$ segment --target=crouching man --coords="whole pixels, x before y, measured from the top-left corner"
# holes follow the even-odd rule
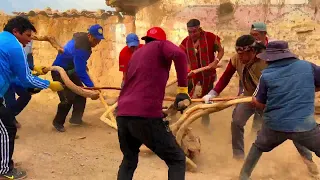
[[[59,66],[63,68],[67,73],[71,81],[75,84],[79,86],[83,86],[83,84],[88,87],[93,87],[94,85],[87,72],[87,62],[92,53],[92,48],[98,45],[103,38],[103,28],[97,24],[90,27],[87,32],[78,32],[74,34],[72,39],[64,47],[64,53],[58,54],[52,66]],[[65,131],[64,125],[66,117],[70,110],[72,106],[73,108],[72,115],[69,122],[72,124],[78,125],[82,124],[82,119],[86,104],[86,98],[76,94],[69,89],[67,87],[64,91],[58,92],[59,97],[61,102],[59,103],[57,112],[55,117],[53,121],[53,125],[57,131],[61,132]],[[63,83],[63,82],[58,72],[52,72],[52,78]],[[97,99],[100,97],[98,96],[92,99]]]
[[[273,41],[268,44],[265,52],[257,55],[257,57],[264,60],[268,63],[268,67],[263,71],[259,81],[259,84],[254,94],[253,103],[257,108],[264,109],[263,118],[264,122],[255,142],[253,144],[242,168],[239,179],[242,180],[249,180],[252,172],[263,152],[269,152],[284,142],[289,139],[302,145],[314,152],[320,158],[320,130],[314,118],[314,107],[315,89],[320,87],[320,67],[304,60],[300,60],[288,50],[288,43],[284,41]],[[318,175],[317,169],[314,173],[311,171],[314,175]]]

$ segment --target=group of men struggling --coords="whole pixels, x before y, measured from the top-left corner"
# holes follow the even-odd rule
[[[136,34],[127,35],[127,45],[120,54],[120,71],[124,71],[123,87],[119,97],[117,117],[118,135],[121,149],[123,153],[123,159],[118,174],[118,180],[131,180],[138,163],[139,148],[143,144],[157,154],[169,167],[168,180],[185,180],[185,156],[168,127],[167,123],[162,120],[162,103],[172,61],[173,61],[177,72],[178,84],[177,97],[175,103],[177,109],[182,110],[186,107],[178,107],[178,103],[182,100],[190,99],[197,84],[201,84],[202,90],[200,97],[207,103],[213,98],[219,95],[228,84],[236,71],[239,77],[239,95],[253,96],[253,102],[237,104],[233,112],[231,125],[233,156],[236,160],[244,161],[239,177],[240,180],[249,180],[253,170],[263,152],[268,152],[288,139],[292,140],[308,169],[312,177],[320,177],[317,165],[313,162],[311,150],[319,157],[320,143],[320,130],[314,118],[314,103],[315,91],[320,85],[320,67],[305,60],[300,60],[297,56],[290,52],[287,41],[269,40],[267,36],[267,29],[266,24],[259,22],[253,23],[249,34],[239,37],[235,44],[235,55],[230,60],[223,74],[214,87],[217,75],[215,70],[224,54],[224,50],[221,44],[219,36],[203,30],[200,25],[200,20],[192,19],[186,24],[189,36],[184,39],[179,47],[167,40],[165,32],[160,27],[154,27],[148,30],[147,35],[141,38],[145,43],[142,47]],[[252,115],[254,115],[253,132],[258,132],[257,139],[253,144],[247,157],[245,159],[244,146],[244,126]],[[193,70],[207,66],[212,68],[196,75]],[[204,115],[202,122],[206,127],[209,123],[209,117]]]
[[[219,95],[227,85],[235,72],[239,74],[239,94],[253,97],[252,103],[242,103],[237,105],[233,112],[231,125],[233,157],[238,160],[245,160],[239,179],[248,180],[262,153],[270,151],[289,138],[293,141],[312,175],[317,176],[319,173],[316,165],[312,160],[311,150],[320,156],[320,131],[314,119],[314,92],[320,85],[320,68],[311,63],[300,59],[289,51],[288,43],[284,41],[269,41],[267,37],[266,25],[262,23],[254,23],[251,28],[250,35],[244,35],[238,38],[235,44],[236,53],[230,60],[225,71],[214,87],[214,83],[217,77],[215,69],[224,55],[224,50],[220,41],[220,37],[201,28],[199,19],[191,19],[187,24],[189,36],[184,39],[179,47],[168,40],[165,31],[159,27],[152,27],[141,39],[145,41],[144,45],[140,44],[138,36],[132,33],[127,36],[126,41],[127,45],[119,54],[119,70],[123,72],[122,89],[118,100],[117,121],[119,142],[123,157],[117,176],[117,180],[131,180],[138,163],[139,148],[143,144],[158,155],[169,167],[168,180],[185,180],[186,159],[184,153],[177,143],[167,124],[163,119],[162,105],[171,64],[174,63],[177,74],[178,83],[177,94],[174,104],[177,110],[182,111],[186,108],[178,106],[180,101],[189,100],[192,95],[197,84],[202,86],[201,98],[207,103],[211,103],[210,99]],[[74,93],[65,86],[59,74],[55,72],[51,73],[53,81],[44,80],[36,76],[45,74],[43,66],[33,66],[26,61],[30,53],[23,49],[31,40],[32,33],[37,31],[29,20],[23,17],[18,16],[9,20],[0,36],[0,94],[1,98],[0,111],[0,123],[1,153],[0,176],[4,179],[20,179],[26,177],[26,172],[14,166],[12,158],[17,125],[15,117],[25,106],[30,99],[32,94],[38,93],[43,89],[49,88],[54,91],[58,91],[60,101],[53,125],[59,132],[65,132],[64,125],[67,114],[73,106],[72,116],[69,122],[73,124],[81,124],[86,103],[86,99]],[[79,86],[95,87],[88,73],[87,62],[92,52],[92,48],[99,44],[104,37],[102,27],[97,24],[90,27],[87,32],[74,33],[72,38],[64,47],[64,52],[58,54],[52,65],[62,67],[67,73],[70,79]],[[249,117],[254,114],[254,127],[259,133],[246,159],[244,153],[244,127]],[[210,66],[209,70],[196,74],[192,71],[205,66]],[[29,99],[21,103],[15,99],[15,94]],[[202,121],[204,125],[209,126],[209,117],[205,116]]]

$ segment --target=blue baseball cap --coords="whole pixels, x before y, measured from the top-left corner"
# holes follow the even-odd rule
[[[98,24],[94,24],[96,25],[92,25],[88,30],[89,35],[90,34],[95,38],[99,40],[100,40],[104,39],[103,32],[103,28]]]
[[[139,46],[140,42],[139,44],[139,39],[137,35],[133,33],[131,33],[127,35],[126,39],[126,43],[128,47]]]

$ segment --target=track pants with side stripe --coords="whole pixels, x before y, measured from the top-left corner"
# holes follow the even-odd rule
[[[1,142],[0,151],[0,174],[4,174],[13,169],[14,165],[12,158],[13,152],[14,152],[14,148],[15,138],[17,130],[15,123],[15,118],[13,114],[9,109],[5,107],[5,103],[2,97],[0,100],[0,144]]]

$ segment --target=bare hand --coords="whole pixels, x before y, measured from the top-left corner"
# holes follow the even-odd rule
[[[99,99],[100,95],[100,93],[98,93],[91,97],[92,100],[95,100]]]
[[[188,77],[193,76],[191,75],[195,74],[193,70],[192,70],[188,73]]]

